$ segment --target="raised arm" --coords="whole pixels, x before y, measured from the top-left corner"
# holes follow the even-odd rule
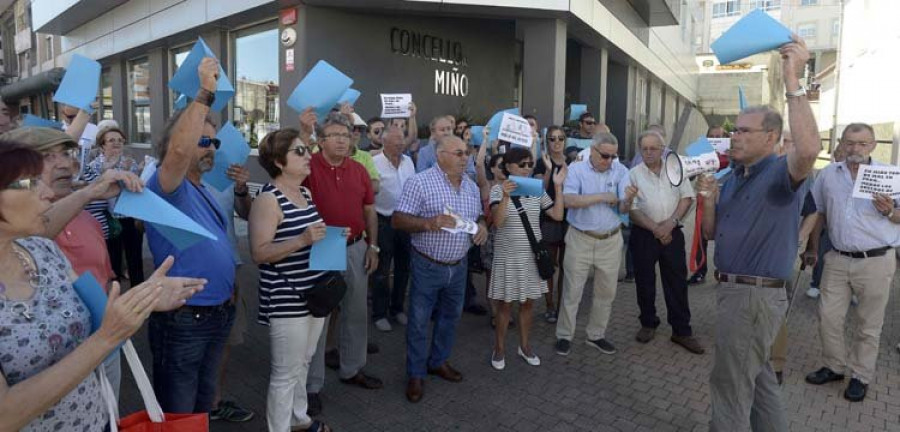
[[[812,170],[817,157],[822,148],[816,121],[807,97],[803,96],[787,96],[788,113],[790,128],[794,143],[793,148],[788,151],[788,166],[792,181],[797,185],[805,179]],[[793,35],[794,42],[782,46],[780,50],[783,60],[783,76],[785,84],[785,90],[789,94],[800,89],[799,75],[803,72],[810,57],[804,41],[796,35]]]
[[[416,118],[417,108],[414,102],[410,102],[410,116],[408,120],[408,133],[406,146],[408,147],[417,142],[418,140],[418,130]]]
[[[210,107],[198,101],[197,98],[207,98],[206,93],[215,93],[218,76],[218,61],[208,57],[203,59],[198,69],[201,86],[196,98],[188,105],[175,125],[169,140],[166,154],[159,167],[158,177],[162,191],[166,193],[171,193],[177,189],[187,174],[202,133],[202,126],[209,111]]]

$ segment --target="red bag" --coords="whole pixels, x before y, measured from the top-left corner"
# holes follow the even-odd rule
[[[118,426],[120,432],[207,432],[209,429],[208,415],[204,413],[198,414],[164,414],[165,420],[163,423],[156,423],[152,422],[147,411],[145,410],[130,415],[120,420]]]

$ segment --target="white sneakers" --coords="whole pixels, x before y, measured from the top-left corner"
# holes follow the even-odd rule
[[[504,369],[505,369],[505,358],[501,357],[497,360],[496,352],[492,351],[491,362],[491,366],[496,370],[500,371]]]
[[[819,288],[811,286],[810,286],[808,290],[807,289],[806,294],[809,298],[816,299],[820,296],[820,292]]]
[[[382,318],[377,320],[376,320],[374,324],[376,328],[380,331],[384,332],[388,332],[392,331],[392,327],[390,323],[387,318]]]
[[[541,363],[540,358],[536,355],[532,353],[530,357],[525,354],[520,346],[518,349],[518,356],[520,357],[530,365],[533,366],[539,366]],[[499,371],[505,369],[505,358],[501,357],[498,360],[496,351],[492,351],[491,361],[491,365],[494,369]]]

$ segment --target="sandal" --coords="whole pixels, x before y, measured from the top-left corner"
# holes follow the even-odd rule
[[[304,429],[296,428],[291,427],[291,432],[332,432],[332,429],[325,423],[318,420],[314,420],[310,426]]]

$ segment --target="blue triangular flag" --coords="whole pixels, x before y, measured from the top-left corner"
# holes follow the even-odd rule
[[[747,103],[744,91],[742,85],[739,85],[738,91],[739,99],[739,109],[742,111],[747,107]]]
[[[792,41],[792,33],[788,28],[765,12],[759,9],[755,9],[743,17],[732,26],[715,41],[710,46],[721,64],[727,64],[746,57],[775,49]]]
[[[194,97],[200,89],[200,78],[198,74],[198,68],[203,58],[208,57],[217,58],[206,44],[202,38],[198,38],[198,40],[175,74],[169,82],[169,87],[179,93],[188,97]],[[215,101],[211,107],[211,111],[218,111],[222,110],[233,96],[235,91],[220,63],[219,68],[219,76],[215,96]]]
[[[94,111],[91,105],[97,97],[101,72],[101,66],[99,62],[80,55],[73,54],[64,76],[58,88],[54,94],[53,101],[79,108],[90,114]]]

